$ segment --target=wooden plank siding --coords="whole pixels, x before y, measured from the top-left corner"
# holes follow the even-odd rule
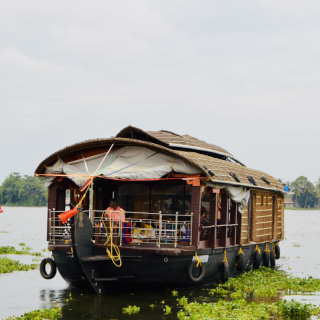
[[[241,231],[240,244],[243,245],[249,243],[249,233],[248,216],[248,206],[245,207],[247,208],[245,208],[241,218]]]
[[[250,232],[249,205],[245,208],[241,218],[241,230],[240,245],[248,244],[251,241],[259,243],[260,242],[283,239],[284,235],[284,196],[280,194],[276,194],[271,192],[258,191],[254,191],[251,193],[252,209],[252,227],[252,239],[250,239]]]

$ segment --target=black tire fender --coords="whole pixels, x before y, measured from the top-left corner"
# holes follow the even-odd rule
[[[253,267],[255,269],[259,269],[261,262],[261,252],[260,254],[259,250],[256,250],[254,254]]]
[[[280,247],[277,243],[275,246],[275,258],[278,259],[280,258]]]
[[[263,261],[263,265],[266,267],[269,267],[270,261],[270,251],[264,251]]]
[[[270,265],[271,267],[275,267],[276,263],[275,258],[275,253],[272,249],[270,252]]]
[[[187,271],[187,275],[190,281],[195,282],[195,283],[199,282],[204,278],[205,274],[205,265],[202,263],[197,266],[198,262],[196,261],[192,261],[188,267]],[[200,275],[198,277],[194,277],[192,272],[194,269],[195,268],[200,268]]]
[[[57,270],[55,261],[52,259],[50,258],[46,258],[42,260],[40,264],[40,272],[41,276],[45,279],[53,279],[56,274],[56,270]],[[51,272],[47,273],[46,268],[46,264],[49,264],[50,266],[50,271]]]
[[[245,258],[244,254],[240,253],[241,254],[238,254],[237,264],[236,267],[237,271],[241,272],[244,271],[245,267]]]
[[[223,262],[221,263],[220,272],[220,279],[223,283],[224,282],[228,281],[229,275],[229,266],[228,262]]]

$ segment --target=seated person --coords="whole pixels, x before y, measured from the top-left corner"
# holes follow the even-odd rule
[[[120,220],[120,216],[123,223],[125,220],[125,211],[117,205],[119,204],[117,202],[113,197],[110,201],[110,206],[107,208],[105,213],[104,216],[109,219],[112,219],[117,222]]]
[[[132,232],[133,234],[132,225],[130,219],[123,222],[122,223],[123,228],[122,231],[122,244],[128,244],[132,243],[133,239],[132,238]]]
[[[179,243],[189,243],[190,241],[190,227],[189,222],[188,224],[186,219],[180,229],[180,238]]]
[[[203,207],[202,206],[201,214],[200,227],[207,226],[209,225],[209,222],[206,217],[207,210]],[[208,235],[208,230],[206,229],[202,230],[200,236],[200,240],[206,240]]]
[[[154,224],[150,223],[145,222],[143,225],[143,226],[145,230],[144,229],[145,236],[149,237],[148,238],[150,237],[155,238],[155,231],[153,229],[153,225]]]
[[[173,223],[173,218],[171,217],[170,216],[166,222],[165,222],[163,226],[164,230],[164,237],[167,239],[163,242],[168,243],[170,239],[170,238],[174,237],[175,227],[175,223]]]

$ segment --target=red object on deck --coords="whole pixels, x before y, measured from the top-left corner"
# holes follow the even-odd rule
[[[69,218],[73,217],[74,215],[78,213],[78,208],[76,207],[63,213],[57,216],[61,219],[61,220],[63,224],[65,224]]]
[[[0,213],[3,213],[3,211],[0,205]]]

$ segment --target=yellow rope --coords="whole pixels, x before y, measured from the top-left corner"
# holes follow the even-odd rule
[[[81,204],[86,195],[90,188],[91,184],[93,181],[94,177],[91,177],[91,180],[83,196],[79,202],[76,206],[77,207]]]
[[[226,250],[224,250],[224,258],[223,263],[227,262],[228,263],[227,257],[226,254]]]
[[[270,252],[270,251],[268,247],[268,243],[266,243],[266,247],[265,252]]]
[[[260,255],[261,253],[260,249],[258,245],[256,245],[255,251],[259,251],[258,252]]]
[[[276,244],[272,243],[272,251],[276,252],[275,251],[275,245]]]
[[[198,265],[202,266],[202,264],[201,260],[197,254],[197,252],[195,252],[195,256],[197,260],[197,264],[196,267],[200,266]]]
[[[110,251],[107,247],[106,252],[107,254],[111,259],[113,263],[116,267],[121,267],[122,265],[122,263],[120,251],[119,247],[117,245],[113,244],[112,231],[113,233],[113,227],[111,223],[111,217],[109,217],[109,225],[110,231],[109,236],[107,239],[107,240],[104,245],[109,246],[110,246]],[[104,221],[103,217],[104,213],[102,213],[101,220],[105,228],[107,234],[107,228],[104,222]],[[115,254],[112,252],[115,251]],[[106,212],[110,212],[108,211],[106,210]],[[122,241],[122,239],[119,240]]]
[[[241,248],[242,247],[239,247],[239,251],[238,254],[240,258],[240,254],[243,254],[244,256],[244,253]],[[236,264],[237,267],[239,261],[239,259]]]
[[[174,171],[173,166],[174,162],[175,164],[176,159],[177,158],[175,158],[171,165],[170,164],[170,169],[171,167],[172,171]]]

